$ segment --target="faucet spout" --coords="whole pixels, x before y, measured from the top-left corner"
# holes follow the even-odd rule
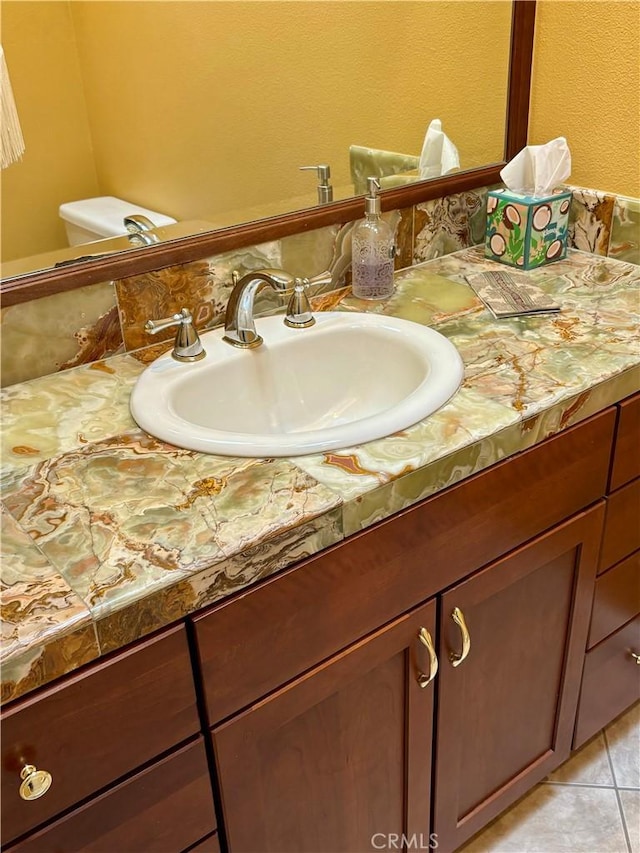
[[[142,214],[132,214],[124,217],[124,223],[129,241],[133,245],[139,246],[146,245],[152,245],[160,241],[156,233],[151,233],[156,227],[150,219]]]
[[[131,233],[139,231],[144,231],[153,230],[156,226],[149,218],[142,214],[131,214],[124,217],[124,224],[127,230]]]
[[[225,319],[225,333],[223,337],[224,341],[236,347],[251,348],[259,346],[263,340],[255,328],[254,315],[254,302],[256,294],[265,287],[269,286],[278,293],[283,294],[291,293],[295,285],[295,278],[283,270],[275,269],[265,269],[247,273],[241,279],[234,271],[233,278],[234,287],[228,302]]]

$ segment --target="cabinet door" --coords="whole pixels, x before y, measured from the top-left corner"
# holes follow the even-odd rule
[[[317,853],[386,849],[388,834],[417,833],[428,839],[434,682],[421,686],[434,671],[427,646],[419,640],[422,627],[435,639],[435,603],[428,604],[416,609],[325,662],[212,731],[227,835],[230,851]]]
[[[569,756],[581,676],[603,517],[602,503],[555,528],[462,582],[441,597],[441,624],[434,826],[441,853],[455,849]],[[453,619],[454,612],[465,621],[470,641],[468,655],[460,662],[464,631]]]

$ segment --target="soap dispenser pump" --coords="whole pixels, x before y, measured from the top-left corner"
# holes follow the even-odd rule
[[[369,177],[367,181],[368,185],[368,193],[365,197],[365,212],[366,218],[355,227],[352,239],[352,294],[359,298],[373,300],[389,299],[393,292],[393,279],[395,250],[394,239],[394,232],[387,222],[382,220],[379,193],[380,185],[375,177]]]

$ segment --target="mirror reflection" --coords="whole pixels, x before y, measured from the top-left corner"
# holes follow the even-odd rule
[[[61,259],[142,245],[156,239],[171,239],[305,208],[331,199],[335,200],[362,193],[362,176],[373,169],[391,185],[434,176],[434,153],[419,165],[428,126],[436,118],[457,150],[461,170],[502,160],[507,92],[511,4],[497,0],[470,3],[440,0],[304,0],[118,0],[3,0],[2,41],[26,146],[25,155],[2,174],[2,256],[4,277],[53,265]],[[105,197],[125,201],[125,207],[115,206],[121,238],[86,219],[70,223],[60,217],[60,205]],[[329,176],[321,170],[302,171],[302,166],[328,166]],[[104,221],[100,206],[89,204],[85,211],[97,210],[98,222]],[[125,226],[126,215],[139,217],[136,223]],[[448,159],[442,170],[458,167]]]

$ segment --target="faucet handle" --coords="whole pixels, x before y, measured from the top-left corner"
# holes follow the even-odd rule
[[[293,293],[290,297],[284,321],[285,325],[294,328],[304,328],[312,326],[315,322],[307,296],[306,289],[309,283],[309,279],[304,279],[296,278]]]
[[[153,335],[173,326],[178,326],[172,357],[181,362],[192,362],[204,358],[206,354],[194,325],[192,315],[188,309],[182,307],[182,311],[167,318],[156,320],[149,319],[143,327],[147,333]]]
[[[304,280],[306,286],[316,287],[316,286],[320,287],[333,284],[334,278],[332,271],[327,270]]]

